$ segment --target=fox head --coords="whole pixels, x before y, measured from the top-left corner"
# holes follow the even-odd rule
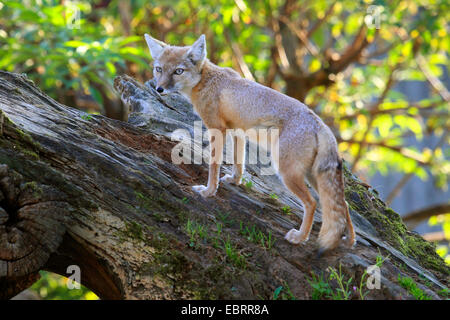
[[[205,36],[201,35],[192,46],[181,47],[168,45],[161,41],[157,40],[145,33],[145,39],[149,48],[152,58],[154,59],[153,74],[156,81],[156,89],[162,95],[174,92],[179,92],[189,97],[192,89],[197,85],[201,78],[201,70],[206,58],[206,47]]]

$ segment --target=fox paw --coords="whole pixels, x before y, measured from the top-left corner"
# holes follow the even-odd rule
[[[289,242],[293,244],[299,244],[308,241],[308,237],[304,237],[301,232],[295,229],[291,229],[285,236],[285,239]]]
[[[200,194],[204,198],[212,196],[215,194],[216,190],[210,191],[207,186],[202,185],[192,186],[193,191],[194,191]]]
[[[352,249],[355,247],[356,247],[356,242],[357,242],[355,238],[350,238],[346,235],[342,237],[342,239],[344,243],[347,248]]]
[[[239,179],[234,177],[234,175],[227,174],[220,178],[221,183],[222,182],[231,183],[236,185],[240,185],[242,180],[240,177]]]

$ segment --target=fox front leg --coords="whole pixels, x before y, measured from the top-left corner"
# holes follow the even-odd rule
[[[223,147],[224,139],[223,131],[216,129],[209,129],[210,152],[210,156],[209,173],[208,182],[207,186],[201,185],[191,187],[195,192],[199,193],[202,197],[208,197],[213,196],[216,192],[218,187],[220,170],[221,165],[223,157]]]
[[[234,152],[233,151],[234,158],[233,167],[233,171],[232,175],[228,174],[224,175],[220,180],[222,182],[232,183],[240,186],[245,167],[245,148],[246,144],[245,135],[237,133],[232,137],[233,148]]]

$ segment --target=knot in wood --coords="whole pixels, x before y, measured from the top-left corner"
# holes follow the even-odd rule
[[[41,269],[48,259],[51,253],[55,252],[61,242],[66,229],[65,224],[69,204],[64,201],[64,195],[57,191],[52,186],[43,185],[33,181],[26,181],[22,175],[4,165],[0,165],[0,280],[4,277],[19,277],[28,275]]]

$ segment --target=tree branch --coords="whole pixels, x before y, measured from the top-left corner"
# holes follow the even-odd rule
[[[303,44],[308,51],[311,55],[317,58],[321,58],[319,56],[319,51],[309,39],[306,32],[298,28],[285,16],[280,16],[279,19],[292,31]]]
[[[412,172],[405,175],[402,178],[396,185],[387,197],[386,202],[390,205],[395,197],[396,197],[406,184],[414,175],[414,169]],[[434,147],[433,151],[442,146],[446,141],[449,132],[450,131],[446,130],[441,137]],[[417,162],[416,167],[423,164],[418,163]]]
[[[394,83],[394,74],[400,64],[396,64],[398,65],[392,69],[388,77],[387,82],[383,91],[376,101],[368,108],[369,112],[373,112],[378,109],[382,102],[383,102]],[[364,132],[356,155],[353,160],[351,169],[352,171],[356,170],[357,165],[360,159],[361,159],[363,146],[366,142],[365,141],[372,127],[373,122],[375,118],[374,116],[370,116],[367,125],[367,127]]]
[[[334,10],[335,4],[336,6],[337,1],[334,1],[329,7],[322,18],[317,21],[316,22],[312,27],[308,30],[306,35],[308,39],[309,39],[316,30],[331,16]]]
[[[450,94],[443,83],[438,78],[434,76],[428,66],[425,58],[420,54],[418,54],[415,59],[419,67],[434,90],[441,96],[444,101],[449,102],[450,102]]]
[[[420,111],[427,111],[435,109],[440,103],[434,103],[428,106],[421,106],[413,104],[410,104],[410,105],[406,107],[387,109],[381,109],[377,108],[373,109],[369,108],[368,112],[371,116],[375,116],[380,114],[384,114],[403,113],[413,108],[419,109],[417,110]],[[355,118],[358,114],[348,114],[339,118],[340,120],[344,120],[351,119]]]
[[[450,203],[444,203],[442,204],[434,205],[417,210],[411,212],[403,216],[402,219],[408,227],[408,228],[413,229],[418,225],[425,220],[430,218],[430,217],[443,214],[450,213]]]
[[[250,80],[255,81],[255,79],[244,59],[243,55],[239,46],[235,41],[232,41],[228,31],[225,31],[224,34],[227,40],[231,45],[232,50],[235,55],[239,68],[244,76],[245,78]]]

